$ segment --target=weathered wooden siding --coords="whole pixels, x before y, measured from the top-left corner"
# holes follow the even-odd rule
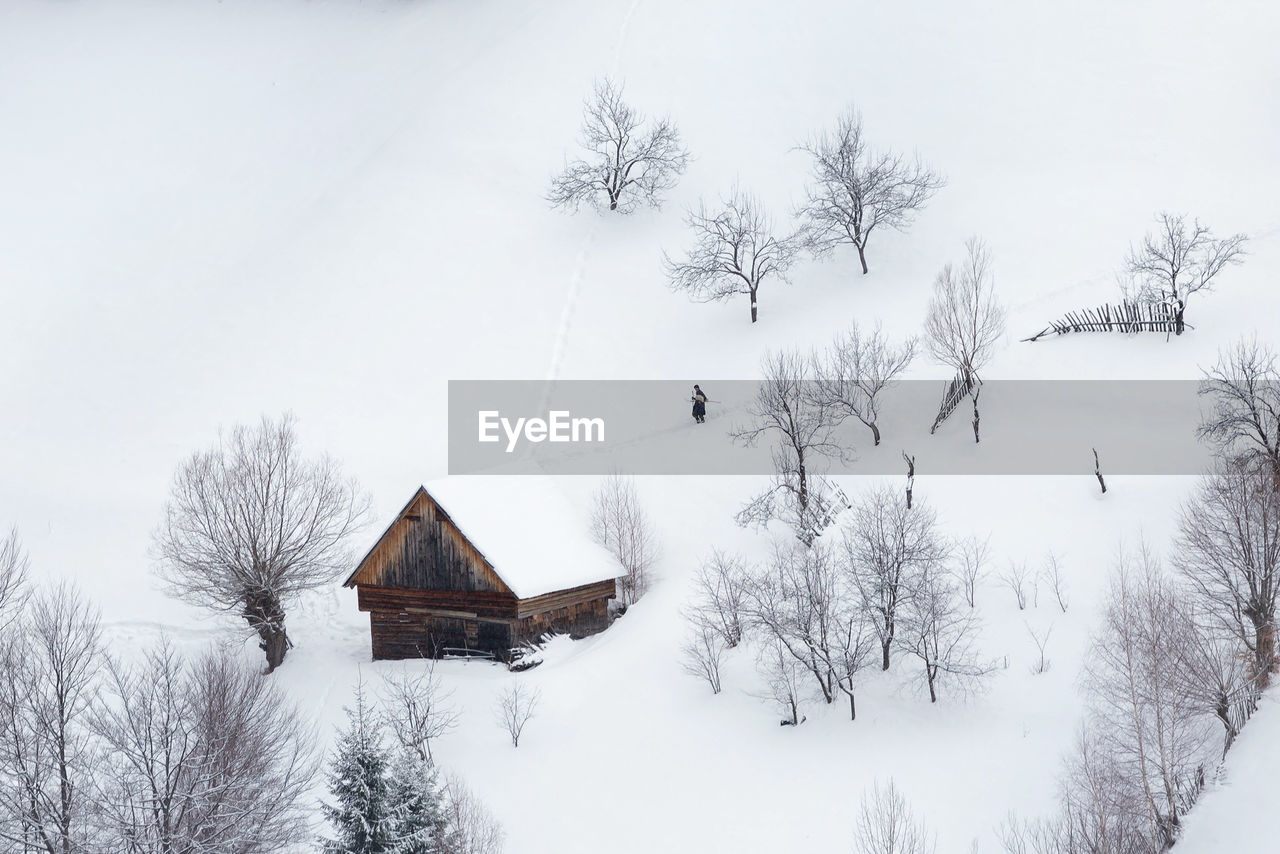
[[[513,644],[515,620],[485,620],[463,617],[375,611],[370,614],[373,659],[439,658],[446,648],[488,652],[500,658],[505,658]]]
[[[608,599],[602,598],[573,604],[527,617],[519,621],[516,631],[516,642],[534,641],[548,633],[566,633],[575,639],[588,636],[605,630],[609,626]]]
[[[616,594],[616,584],[614,580],[608,580],[526,599],[519,600],[517,616],[522,618],[548,611],[560,610],[571,605],[593,600],[613,598]]]
[[[511,592],[484,558],[424,490],[420,490],[358,567],[349,584],[404,588],[463,591]]]
[[[566,633],[577,639],[602,631],[609,626],[608,596],[598,598],[575,602],[517,619],[481,616],[473,610],[419,609],[408,606],[400,610],[370,610],[370,625],[374,659],[392,659],[440,657],[446,648],[471,650],[490,653],[505,660],[512,647],[537,640],[549,633]],[[394,600],[375,599],[378,605],[393,604]]]
[[[515,619],[518,615],[517,609],[518,601],[513,594],[482,591],[467,592],[431,590],[411,590],[358,585],[358,606],[361,611],[404,612],[419,614],[444,611],[467,612],[473,617],[507,619]]]

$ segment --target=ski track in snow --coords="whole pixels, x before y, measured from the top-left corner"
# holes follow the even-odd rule
[[[595,217],[576,257],[560,317],[547,377],[548,383],[543,406],[550,397],[552,388],[559,374],[571,333],[574,311],[582,289],[587,265],[603,213],[595,212]],[[623,17],[614,46],[610,75],[616,78],[621,68],[622,54],[631,21],[642,0],[634,0]]]

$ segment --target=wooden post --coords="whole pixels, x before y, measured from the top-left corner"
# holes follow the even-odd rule
[[[915,473],[915,465],[914,456],[908,456],[904,449],[902,456],[908,467],[907,475],[906,494],[906,503],[907,509],[911,509],[912,505],[914,477]]]
[[[980,392],[980,387],[974,386],[972,399],[973,403],[973,419],[972,423],[975,439],[975,443],[980,443],[980,437],[979,426],[980,418],[978,406],[978,399]]]

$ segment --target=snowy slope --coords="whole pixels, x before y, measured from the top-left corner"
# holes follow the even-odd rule
[[[394,0],[106,0],[96,4],[0,3],[0,525],[18,524],[39,575],[73,578],[101,603],[115,647],[124,655],[166,630],[192,646],[239,630],[166,600],[149,577],[147,544],[176,462],[227,426],[291,408],[307,447],[333,452],[374,495],[376,518],[390,519],[414,486],[445,474],[445,382],[463,378],[751,378],[764,348],[821,343],[854,316],[901,335],[919,330],[933,274],[976,232],[991,243],[998,286],[1010,306],[1010,342],[988,373],[992,377],[1195,377],[1223,342],[1255,330],[1275,341],[1280,129],[1279,14],[1266,2],[919,3],[603,0],[437,2]],[[758,484],[753,479],[648,478],[640,486],[664,538],[660,585],[607,634],[578,643],[559,642],[526,678],[543,689],[543,709],[515,752],[491,720],[491,705],[508,674],[476,663],[445,668],[466,715],[440,751],[488,800],[520,852],[563,851],[568,808],[594,847],[620,851],[845,849],[853,804],[873,779],[891,776],[938,829],[943,853],[984,845],[1006,809],[1043,809],[1079,709],[1074,677],[1094,614],[1091,606],[1121,538],[1165,541],[1188,479],[1114,479],[1104,500],[1087,474],[1079,478],[928,479],[915,485],[953,531],[991,531],[999,563],[1062,555],[1075,598],[1068,614],[1017,612],[1007,591],[984,590],[985,652],[1011,661],[982,696],[931,707],[893,675],[868,687],[857,725],[811,705],[804,727],[779,729],[746,660],[735,660],[721,697],[680,672],[676,657],[689,573],[713,546],[764,554],[768,540],[733,526],[730,515]],[[761,323],[749,325],[746,304],[694,305],[664,288],[660,253],[685,246],[682,209],[739,181],[765,198],[781,222],[799,197],[806,164],[793,146],[853,100],[875,141],[921,153],[951,180],[908,235],[876,235],[866,278],[848,254],[796,267],[792,283],[761,292]],[[1015,343],[1065,310],[1115,299],[1114,269],[1162,208],[1192,212],[1222,232],[1249,231],[1252,257],[1188,314],[1197,331],[1171,343],[1158,336]],[[540,197],[576,135],[581,98],[602,73],[618,74],[638,108],[674,116],[696,158],[665,209],[622,219],[553,213]],[[276,677],[327,732],[359,675],[401,665],[368,665],[367,623],[347,590],[307,600],[289,618],[298,647]],[[1189,825],[1187,844],[1218,852],[1216,822],[1229,822],[1243,770],[1232,773]],[[1051,672],[1032,677],[1028,626],[1054,625]],[[1276,741],[1262,712],[1235,749],[1241,767]],[[591,481],[564,485],[584,514]],[[942,378],[946,371],[919,361],[912,375]]]

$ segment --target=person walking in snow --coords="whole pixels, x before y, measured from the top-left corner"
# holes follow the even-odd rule
[[[696,423],[705,423],[706,404],[709,399],[696,383],[693,388],[693,395],[691,399],[693,404],[692,413]]]

